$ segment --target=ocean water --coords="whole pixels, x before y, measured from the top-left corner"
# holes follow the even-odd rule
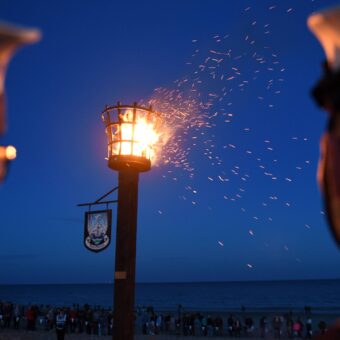
[[[302,310],[306,305],[311,306],[313,310],[322,313],[332,313],[340,316],[340,280],[310,280],[304,281],[222,282],[170,283],[136,283],[136,306],[152,306],[157,310],[176,310],[179,303],[183,306],[184,310],[199,311],[238,311],[242,305],[248,310],[258,311],[267,310]],[[0,285],[0,300],[10,301],[23,304],[48,304],[58,306],[66,305],[70,306],[74,303],[83,304],[100,305],[104,307],[112,307],[113,295],[113,284],[66,284],[64,285]]]

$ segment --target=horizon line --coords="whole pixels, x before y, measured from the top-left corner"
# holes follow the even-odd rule
[[[287,282],[310,281],[339,281],[340,278],[311,278],[307,279],[274,279],[262,280],[263,279],[256,280],[221,280],[213,281],[205,280],[207,281],[202,280],[194,281],[139,281],[135,284],[182,284],[205,283],[256,283],[263,282],[261,283],[268,282]],[[95,285],[114,284],[114,281],[107,281],[105,282],[98,282],[64,283],[0,283],[0,286],[18,285]]]

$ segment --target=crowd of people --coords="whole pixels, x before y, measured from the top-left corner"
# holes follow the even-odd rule
[[[184,313],[179,310],[177,313],[155,313],[152,308],[148,308],[141,310],[138,320],[143,334],[147,334],[152,335],[165,333],[170,334],[187,336],[214,337],[224,336],[235,337],[260,337],[264,338],[268,337],[277,339],[284,338],[294,339],[299,338],[312,338],[313,332],[318,333],[325,333],[327,329],[327,325],[324,321],[320,321],[315,330],[313,328],[312,317],[310,313],[305,316],[305,322],[303,322],[301,317],[294,317],[292,312],[283,315],[263,316],[254,320],[249,314],[244,311],[238,314],[220,315],[213,315],[198,313]]]
[[[313,333],[325,333],[327,328],[326,323],[322,320],[315,326],[313,326],[311,313],[304,313],[304,317],[294,316],[292,312],[282,315],[270,315],[254,318],[243,309],[239,313],[218,315],[219,314],[205,314],[197,312],[186,312],[180,305],[176,312],[156,313],[153,307],[138,307],[136,311],[136,333],[148,335],[167,334],[171,335],[211,337],[220,337],[224,336],[233,337],[247,337],[296,338],[312,338]],[[97,335],[111,335],[114,321],[112,310],[97,306],[93,307],[89,305],[58,308],[46,305],[30,305],[26,306],[7,302],[0,302],[0,331],[8,329],[25,329],[31,331],[56,331],[59,339],[64,339],[64,333],[83,333]]]
[[[75,304],[71,307],[55,307],[47,305],[30,305],[26,306],[7,302],[0,302],[0,329],[25,329],[31,331],[42,330],[46,331],[57,330],[68,333],[82,333],[99,335],[108,335],[112,334],[112,329],[113,315],[110,309],[101,308],[100,306],[91,306],[86,304],[81,307]]]

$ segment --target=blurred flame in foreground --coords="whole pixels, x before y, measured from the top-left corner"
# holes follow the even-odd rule
[[[0,146],[0,183],[3,181],[6,176],[8,172],[8,162],[14,160],[16,157],[16,148],[13,146]]]
[[[4,147],[6,146],[0,146],[0,160],[3,161],[10,161],[15,159],[16,157],[16,149],[15,147],[10,145],[11,146]]]

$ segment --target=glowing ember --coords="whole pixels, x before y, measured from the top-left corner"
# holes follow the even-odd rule
[[[184,75],[175,80],[169,88],[157,87],[151,97],[142,103],[146,106],[152,105],[157,111],[162,112],[162,118],[171,129],[171,139],[157,155],[161,159],[164,166],[163,178],[168,181],[174,181],[183,186],[183,192],[178,195],[179,200],[193,208],[205,208],[205,201],[200,201],[197,192],[204,192],[206,183],[222,199],[226,209],[234,209],[251,223],[263,224],[271,232],[281,227],[276,222],[275,215],[268,217],[270,209],[288,209],[292,211],[299,208],[299,202],[289,195],[289,190],[299,185],[299,178],[309,171],[310,160],[303,155],[289,169],[284,155],[279,153],[285,143],[292,148],[292,154],[297,155],[299,144],[307,142],[308,138],[297,134],[287,135],[277,143],[277,139],[271,128],[262,135],[251,122],[239,106],[241,93],[245,100],[252,100],[260,106],[265,114],[271,114],[278,106],[277,97],[281,96],[286,85],[284,74],[288,71],[279,53],[273,48],[270,27],[275,27],[275,22],[267,23],[253,16],[246,18],[248,30],[243,36],[223,33],[214,36],[208,41],[193,39],[193,51],[186,61],[186,70]],[[295,11],[291,8],[279,8],[274,5],[264,9],[283,16]],[[270,188],[270,192],[264,191],[253,191],[252,185],[261,179],[261,187]],[[257,230],[246,228],[245,232],[258,243]],[[252,37],[266,35],[265,46],[262,38],[255,41]],[[253,8],[248,7],[244,10],[245,16],[253,12]],[[217,246],[224,247],[224,240],[217,240]],[[245,263],[249,269],[256,268],[252,263]],[[233,159],[241,160],[241,164],[233,165]],[[262,180],[269,181],[262,187]],[[281,194],[283,185],[288,186]],[[307,223],[307,230],[312,229]],[[242,138],[234,138],[242,134]],[[267,242],[264,247],[270,247]],[[204,186],[202,191],[200,185]]]

